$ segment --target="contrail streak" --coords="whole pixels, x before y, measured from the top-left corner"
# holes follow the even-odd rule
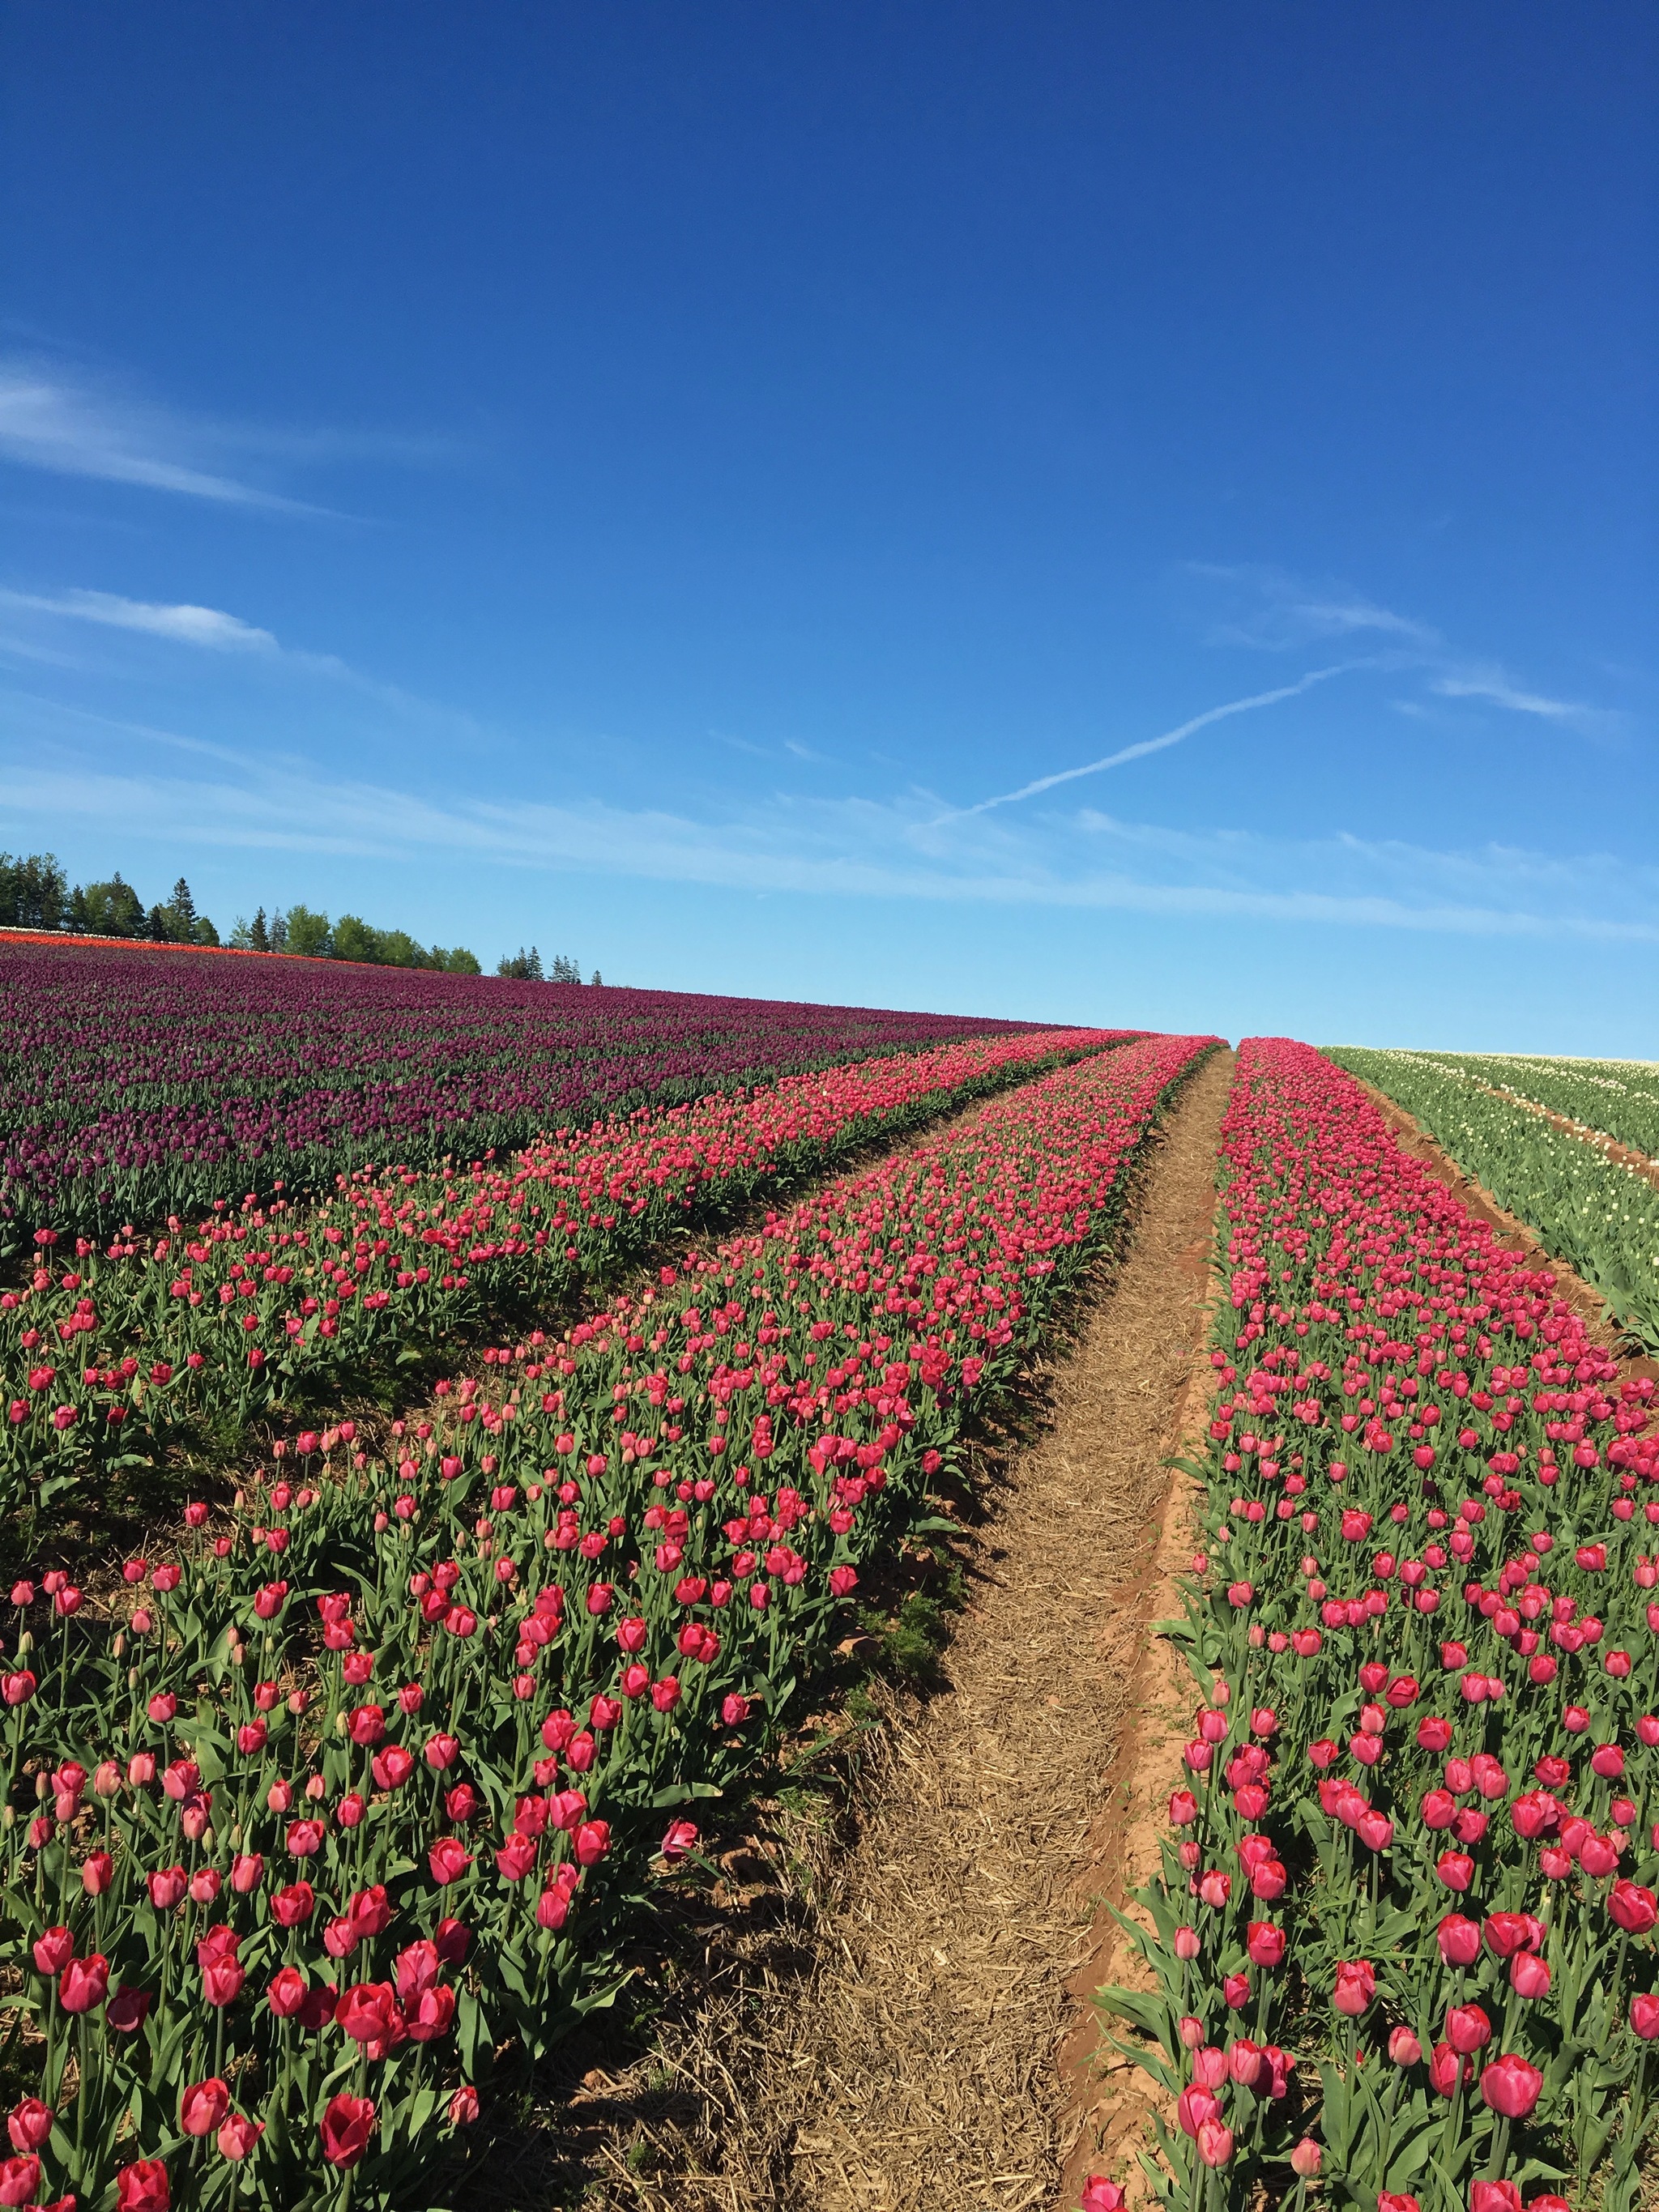
[[[938,823],[963,819],[1034,796],[1064,783],[1120,766],[1174,745],[1203,728],[1221,720],[1296,696],[1328,678],[1370,664],[1357,661],[1314,671],[1290,684],[1220,705],[1200,714],[1176,728],[1156,738],[1129,745],[1097,761],[1037,779],[1017,789],[939,816]]]

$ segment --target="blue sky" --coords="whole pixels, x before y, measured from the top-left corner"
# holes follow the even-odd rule
[[[530,940],[637,984],[1365,1041],[1652,1054],[1659,904],[1655,521],[1659,18],[1649,6],[85,6],[64,0],[0,18],[0,846],[54,848],[82,878],[118,867],[154,898],[183,870],[216,921],[300,898],[496,956]]]

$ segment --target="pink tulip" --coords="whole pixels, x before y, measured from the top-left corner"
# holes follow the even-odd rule
[[[1208,2118],[1200,2123],[1196,2134],[1196,2143],[1200,2159],[1207,2167],[1218,2168],[1226,2165],[1233,2154],[1234,2136],[1218,2118]]]
[[[1376,1992],[1375,1971],[1369,1960],[1340,1961],[1336,1966],[1333,2002],[1337,2010],[1350,2017],[1358,2017],[1369,2008]]]
[[[1518,1952],[1510,1959],[1510,1984],[1517,1996],[1526,2000],[1536,2000],[1547,1996],[1551,1985],[1551,1970],[1543,1959],[1530,1952]]]
[[[1544,2083],[1541,2072],[1517,2055],[1504,2054],[1485,2067],[1480,2076],[1480,2089],[1482,2100],[1501,2117],[1512,2120],[1525,2118],[1537,2104]]]

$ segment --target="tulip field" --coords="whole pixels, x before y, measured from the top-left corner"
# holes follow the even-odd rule
[[[816,1066],[1032,1025],[623,989],[552,986],[267,956],[13,936],[0,936],[0,1255],[42,1223],[105,1242],[128,1222],[143,1230],[246,1195],[331,1188],[337,1173],[393,1158],[422,1165],[520,1147],[563,1121],[587,1122],[599,1112],[687,1099]]]
[[[1659,1462],[1650,1379],[1621,1374],[1542,1271],[1507,1249],[1398,1146],[1359,1086],[1308,1047],[1256,1039],[1242,1047],[1223,1134],[1221,1281],[1200,1534],[1173,1630],[1190,1658],[1196,1701],[1162,1856],[1136,1935],[1155,1987],[1101,1993],[1121,2039],[1172,2099],[1152,2183],[1172,2203],[1199,2209],[1306,2199],[1314,2187],[1380,2212],[1559,2212],[1593,2203],[1622,2212],[1638,2201],[1659,2040]]]
[[[427,1348],[475,1336],[495,1316],[557,1316],[583,1283],[605,1283],[686,1224],[704,1224],[879,1138],[883,1142],[1064,1060],[1122,1044],[1128,1032],[1024,1030],[855,1063],[676,1107],[640,1109],[541,1140],[507,1160],[427,1173],[407,1168],[343,1176],[331,1200],[222,1206],[188,1226],[172,1216],[160,1235],[119,1233],[105,1247],[79,1237],[66,1259],[59,1231],[35,1231],[33,1266],[0,1298],[0,1508],[46,1504],[94,1474],[151,1462],[190,1425],[240,1427],[295,1399],[410,1362]]]
[[[0,2201],[154,2206],[432,2205],[432,2174],[500,2084],[618,1988],[618,1933],[699,1842],[711,1808],[788,1735],[861,1577],[927,1522],[928,1488],[976,1408],[1004,1395],[1121,1220],[1125,1170],[1170,1094],[1212,1040],[1031,1036],[1024,1081],[939,1134],[831,1182],[747,1233],[679,1257],[551,1340],[536,1330],[433,1384],[423,1412],[370,1441],[348,1420],[283,1437],[230,1507],[190,1506],[185,1546],[127,1560],[115,1589],[94,1600],[58,1570],[18,1579],[3,1675],[10,1797],[3,1838],[13,2072],[26,2069]],[[716,1176],[778,1141],[824,1141],[825,1129],[763,1098],[746,1152],[720,1110],[702,1130]],[[562,1146],[526,1156],[517,1188],[561,1202],[587,1173]],[[621,1124],[617,1220],[670,1157]],[[464,1194],[421,1186],[465,1240],[509,1193],[470,1182]],[[878,1112],[896,1062],[849,1072],[843,1109]],[[946,1072],[966,1086],[1021,1039],[955,1051]],[[513,1241],[534,1295],[533,1241],[490,1235],[487,1265]],[[364,1184],[370,1218],[404,1190]],[[162,1314],[215,1313],[174,1297]]]
[[[11,1556],[0,1606],[0,2056],[9,2141],[0,2203],[64,2212],[436,2212],[548,2054],[627,1985],[631,1947],[672,1885],[708,1872],[744,1802],[811,1719],[861,1606],[943,1534],[939,1482],[972,1477],[975,1427],[1072,1334],[1084,1281],[1122,1241],[1149,1140],[1218,1039],[883,1014],[178,952],[0,943],[0,1520]],[[1395,1100],[1601,1291],[1626,1331],[1659,1344],[1659,1192],[1580,1129],[1650,1152],[1659,1081],[1623,1064],[1343,1051],[1256,1038],[1239,1048],[1220,1135],[1210,1406],[1173,1641],[1191,1672],[1191,1715],[1155,1878],[1125,1920],[1146,1972],[1099,1996],[1108,2033],[1163,2092],[1137,2184],[1177,2212],[1355,2205],[1385,2212],[1637,2212],[1659,2070],[1659,1438],[1652,1374],[1593,1340],[1577,1306],[1401,1147],[1364,1084]],[[139,1468],[170,1503],[144,1542],[94,1558],[82,1531]],[[1127,2176],[1096,2175],[1085,2212],[1120,2212]]]
[[[1468,1081],[1561,1116],[1586,1131],[1603,1135],[1650,1158],[1659,1158],[1659,1064],[1551,1058],[1540,1055],[1394,1052],[1382,1056],[1389,1063],[1401,1060]]]
[[[1653,1146],[1659,1142],[1659,1072],[1605,1063],[1556,1062],[1346,1049],[1333,1055],[1339,1065],[1373,1085],[1411,1113],[1462,1167],[1596,1288],[1617,1319],[1650,1349],[1659,1350],[1659,1169],[1651,1165]],[[1637,1158],[1613,1158],[1593,1138],[1598,1129],[1616,1139]],[[1565,1129],[1553,1114],[1580,1126]]]

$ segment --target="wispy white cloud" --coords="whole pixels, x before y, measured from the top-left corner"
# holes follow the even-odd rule
[[[168,644],[242,658],[284,674],[319,678],[344,685],[404,716],[474,738],[480,733],[475,717],[358,672],[339,656],[283,644],[273,633],[229,612],[194,604],[141,601],[100,590],[76,587],[46,592],[27,592],[0,586],[0,613],[9,610],[25,618],[33,617],[52,641],[54,623],[85,623],[155,638]],[[37,635],[14,633],[0,635],[0,652],[49,665],[72,667],[80,664]]]
[[[138,601],[98,590],[72,589],[53,595],[0,589],[0,606],[68,618],[145,634],[189,645],[212,649],[273,654],[280,650],[274,635],[222,611],[186,603],[173,605]]]
[[[1428,689],[1444,698],[1484,700],[1504,708],[1581,728],[1601,727],[1618,719],[1607,710],[1595,708],[1583,702],[1558,699],[1516,685],[1495,666],[1443,673],[1431,679]]]
[[[1219,564],[1193,562],[1184,564],[1184,574],[1222,588],[1229,601],[1225,613],[1210,627],[1210,642],[1219,645],[1243,645],[1263,650],[1291,650],[1332,640],[1369,635],[1425,650],[1438,649],[1444,642],[1432,625],[1387,607],[1339,583],[1313,584],[1267,564]]]
[[[224,435],[89,382],[74,380],[58,368],[14,359],[0,362],[0,459],[58,474],[127,483],[223,505],[294,514],[319,514],[325,511],[256,485],[207,463],[211,445],[224,442]]]
[[[663,807],[446,798],[337,777],[299,759],[245,761],[157,730],[134,731],[133,765],[111,771],[106,741],[86,756],[66,722],[45,707],[18,741],[0,783],[0,820],[95,821],[167,843],[473,863],[842,898],[1131,911],[1166,917],[1607,944],[1659,943],[1659,869],[1620,867],[1595,854],[1548,854],[1490,846],[1449,851],[1346,835],[1297,840],[1221,829],[1170,829],[1088,811],[1061,817],[941,817],[923,800],[770,799],[713,821]],[[188,775],[155,757],[177,744],[198,756]]]
[[[1325,640],[1370,635],[1388,648],[1377,664],[1397,671],[1420,670],[1426,690],[1443,699],[1484,702],[1509,711],[1541,717],[1592,736],[1618,729],[1624,719],[1616,712],[1584,702],[1552,696],[1512,677],[1498,664],[1455,647],[1434,626],[1340,585],[1314,585],[1273,566],[1224,564],[1186,563],[1185,574],[1220,587],[1230,596],[1227,611],[1209,630],[1210,643],[1281,652]]]
[[[1281,704],[1337,676],[1366,670],[1397,676],[1416,672],[1428,694],[1446,700],[1480,700],[1517,713],[1542,716],[1590,735],[1617,727],[1620,716],[1584,703],[1554,698],[1512,680],[1501,668],[1455,652],[1433,626],[1341,586],[1311,586],[1275,567],[1188,563],[1183,574],[1223,587],[1233,600],[1228,616],[1210,629],[1211,644],[1279,652],[1335,640],[1374,639],[1377,650],[1365,656],[1315,669],[1291,682],[1220,703],[1163,732],[1115,749],[1099,758],[1036,777],[1010,790],[948,811],[939,820],[963,820],[1032,799],[1078,779],[1097,775],[1166,750],[1224,720]],[[1391,701],[1399,712],[1420,717],[1428,711],[1420,699]]]
[[[710,730],[709,736],[730,749],[759,760],[779,763],[786,757],[810,764],[830,765],[830,757],[799,739],[787,737],[776,744],[762,744],[719,730]]]

